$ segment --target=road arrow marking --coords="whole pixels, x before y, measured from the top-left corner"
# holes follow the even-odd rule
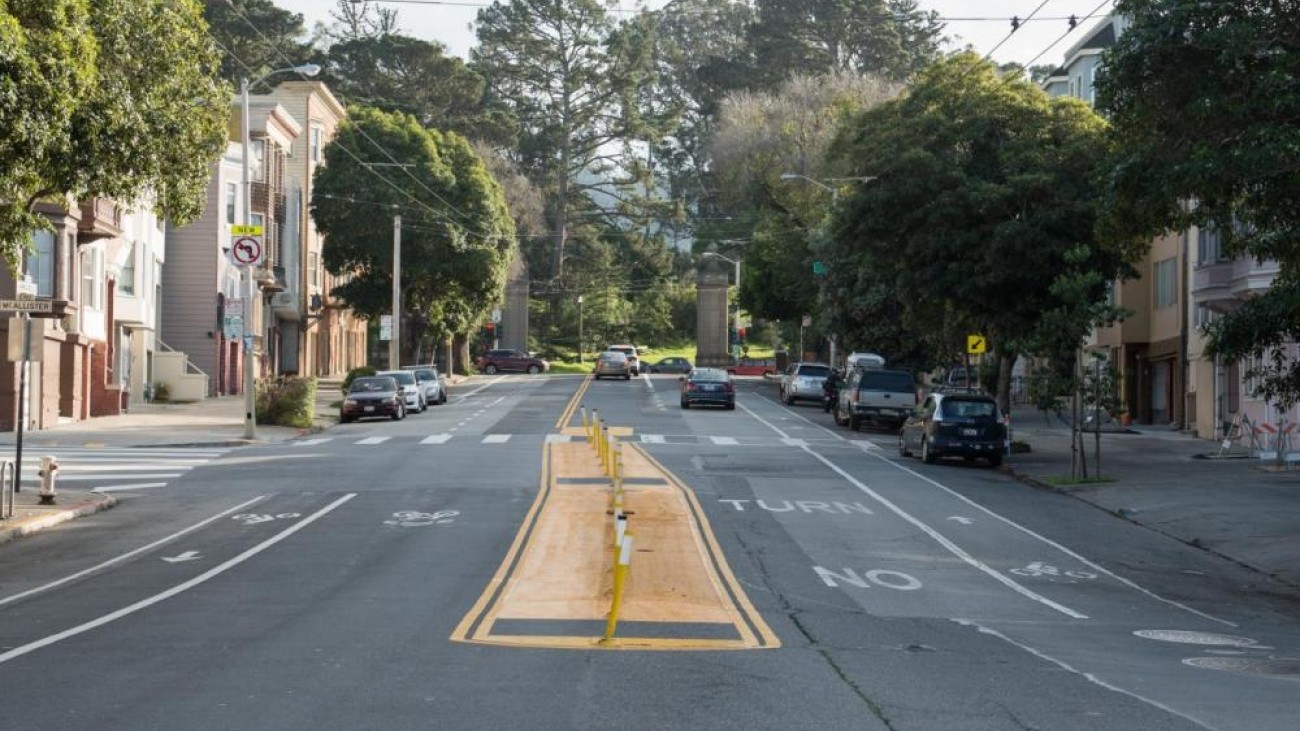
[[[196,560],[201,557],[198,551],[191,550],[174,557],[163,557],[162,560],[171,563],[183,562],[187,561]]]
[[[948,520],[954,521],[964,525],[969,525],[973,523],[972,519],[960,516],[949,516]]]

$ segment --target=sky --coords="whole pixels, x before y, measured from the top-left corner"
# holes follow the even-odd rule
[[[947,20],[947,34],[953,38],[953,50],[969,45],[984,55],[993,50],[992,59],[998,63],[1015,62],[1037,65],[1058,64],[1064,61],[1064,53],[1087,32],[1111,6],[1110,0],[918,0],[922,9],[936,11]],[[469,49],[474,43],[474,34],[470,28],[479,5],[490,0],[445,0],[446,4],[425,0],[371,0],[397,10],[400,29],[404,34],[443,43],[453,55],[467,57]],[[319,22],[330,23],[330,10],[336,7],[336,0],[274,0],[278,6],[303,15],[309,29]],[[1036,15],[1012,34],[1010,17],[1027,18],[1032,12]],[[1072,15],[1082,20],[1071,33],[1066,18]],[[660,7],[666,0],[649,0],[647,7]],[[1099,15],[1090,19],[1083,19],[1095,10]],[[627,0],[627,8],[635,8],[634,0]]]

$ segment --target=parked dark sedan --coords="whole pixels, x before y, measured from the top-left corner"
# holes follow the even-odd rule
[[[342,403],[340,414],[340,422],[347,423],[361,418],[386,417],[396,420],[405,419],[406,409],[401,389],[394,377],[360,377],[353,381]]]
[[[994,398],[976,393],[935,393],[928,396],[904,423],[899,436],[899,454],[905,457],[917,452],[925,463],[932,463],[944,456],[961,456],[968,460],[983,456],[993,468],[1001,465],[1007,448],[1007,428]]]
[[[683,357],[665,357],[654,363],[648,365],[649,373],[672,373],[685,374],[690,373],[692,369],[692,365],[690,361]]]
[[[681,408],[688,409],[692,405],[707,404],[720,405],[729,410],[735,409],[735,390],[731,377],[725,370],[714,368],[694,368],[690,374],[681,378],[680,400]]]

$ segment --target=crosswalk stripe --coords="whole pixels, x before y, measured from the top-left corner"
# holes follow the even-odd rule
[[[356,441],[355,444],[362,445],[370,445],[379,444],[389,440],[392,437],[384,436],[382,437],[369,437]]]
[[[142,479],[175,478],[181,477],[183,473],[155,473],[131,474],[113,474],[110,478],[119,480],[130,479]],[[59,482],[77,481],[79,482],[103,480],[110,476],[99,474],[75,475],[64,475],[60,472],[58,479]]]
[[[442,433],[441,434],[431,435],[420,441],[421,444],[444,444],[452,438],[452,435],[448,433]]]
[[[293,443],[296,446],[312,446],[332,441],[332,437],[325,437],[321,438],[315,438],[297,441]]]
[[[71,472],[89,472],[102,473],[132,471],[174,471],[179,470],[188,471],[197,465],[167,464],[116,464],[110,465],[77,463],[65,464],[61,462],[57,471],[61,479]],[[24,463],[24,473],[35,472],[41,468],[39,464],[28,464]]]
[[[558,434],[546,434],[545,442],[549,444],[568,443],[575,441],[575,438],[570,435]]]
[[[711,436],[710,439],[716,446],[734,446],[739,444],[738,440],[732,437]]]
[[[642,434],[641,439],[643,443],[663,444],[666,441],[664,435],[652,434]]]
[[[511,434],[492,434],[484,437],[481,443],[488,444],[498,444],[507,442],[511,438]]]

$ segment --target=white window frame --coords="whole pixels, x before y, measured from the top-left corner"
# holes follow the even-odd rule
[[[318,124],[311,124],[309,132],[309,143],[310,147],[309,156],[310,160],[313,164],[317,164],[321,163],[323,158],[324,136],[323,128]]]
[[[1153,283],[1155,307],[1159,309],[1178,305],[1178,282],[1177,257],[1170,257],[1153,263],[1154,272]]]
[[[119,274],[117,292],[129,296],[135,296],[137,290],[136,286],[138,246],[135,241],[129,241],[128,246],[128,252]]]
[[[37,297],[54,297],[56,261],[57,259],[56,244],[58,238],[55,232],[39,229],[32,232],[32,249],[25,252],[23,272],[37,285]]]
[[[308,286],[320,288],[319,273],[319,254],[314,251],[308,251]]]
[[[226,187],[226,221],[228,225],[235,225],[238,221],[238,209],[239,187],[237,182],[227,182]]]
[[[103,250],[97,247],[84,249],[81,256],[81,288],[82,306],[99,311],[103,311]]]

